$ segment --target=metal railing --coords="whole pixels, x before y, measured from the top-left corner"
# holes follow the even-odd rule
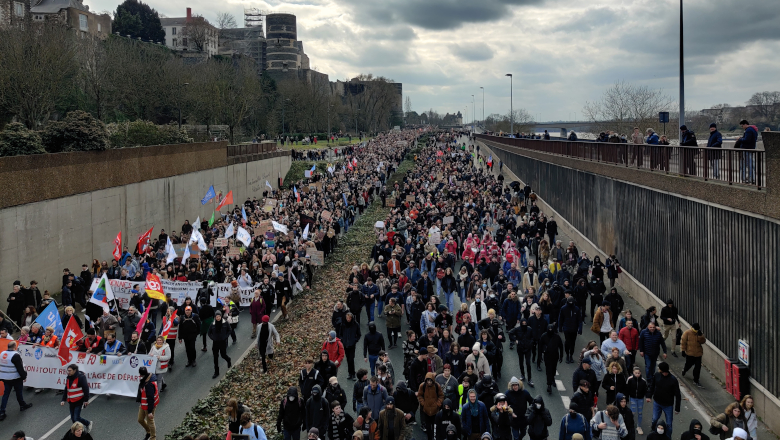
[[[759,190],[766,187],[766,174],[765,151],[728,148],[716,149],[712,148],[616,143],[600,143],[587,141],[539,140],[501,137],[479,134],[475,136],[480,140],[496,144],[561,156],[668,174],[675,174],[688,177],[700,178],[706,181],[714,181],[755,187]]]

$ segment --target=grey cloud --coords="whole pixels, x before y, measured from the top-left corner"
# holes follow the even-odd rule
[[[617,21],[619,17],[618,11],[608,7],[607,6],[590,8],[581,14],[571,15],[568,20],[553,28],[554,32],[589,32],[600,28],[603,29],[611,25]]]
[[[509,15],[511,7],[541,3],[545,0],[485,0],[477,2],[470,0],[388,0],[384,1],[346,0],[340,0],[353,11],[359,19],[378,24],[395,23],[404,23],[432,30],[449,30],[457,28],[466,23],[482,23],[496,20]]]
[[[466,61],[483,61],[490,60],[494,55],[493,51],[486,43],[468,43],[463,45],[454,43],[450,45],[450,51],[459,58]]]

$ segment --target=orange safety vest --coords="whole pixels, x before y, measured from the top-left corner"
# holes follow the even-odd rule
[[[83,399],[84,395],[82,387],[79,384],[78,376],[72,381],[68,381],[67,394],[67,401],[70,403],[75,403],[80,401]]]
[[[145,411],[149,410],[148,400],[146,394],[146,386],[144,386],[141,391],[141,409]],[[158,388],[156,382],[152,382],[154,389],[154,408],[159,404],[159,393]]]

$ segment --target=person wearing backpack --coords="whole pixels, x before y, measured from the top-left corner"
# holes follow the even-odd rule
[[[591,440],[591,432],[589,424],[583,415],[579,413],[579,409],[576,403],[572,402],[569,405],[568,413],[562,418],[559,433],[559,440],[574,440],[574,435],[580,435],[582,440]]]
[[[299,440],[300,436],[301,428],[304,422],[305,413],[304,402],[298,397],[298,388],[293,386],[288,388],[287,394],[280,403],[276,426],[277,432],[282,433],[285,440]]]
[[[616,406],[610,404],[606,406],[606,410],[597,412],[590,423],[593,437],[597,437],[601,440],[619,440],[628,437],[628,432],[619,410]]]
[[[256,424],[252,423],[251,419],[251,415],[248,411],[241,415],[241,426],[238,433],[247,436],[248,440],[267,440],[267,438],[263,429],[263,428]]]

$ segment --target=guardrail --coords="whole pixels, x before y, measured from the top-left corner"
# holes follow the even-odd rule
[[[268,142],[260,143],[233,145],[227,145],[227,161],[229,165],[267,159],[275,157],[290,155],[291,151],[278,150],[275,143]]]
[[[518,138],[511,138],[477,134],[476,138],[481,140],[513,147],[584,160],[634,168],[654,172],[698,178],[705,180],[755,187],[759,190],[766,187],[766,162],[765,151],[728,148],[715,148],[593,142],[588,141],[538,140]]]

